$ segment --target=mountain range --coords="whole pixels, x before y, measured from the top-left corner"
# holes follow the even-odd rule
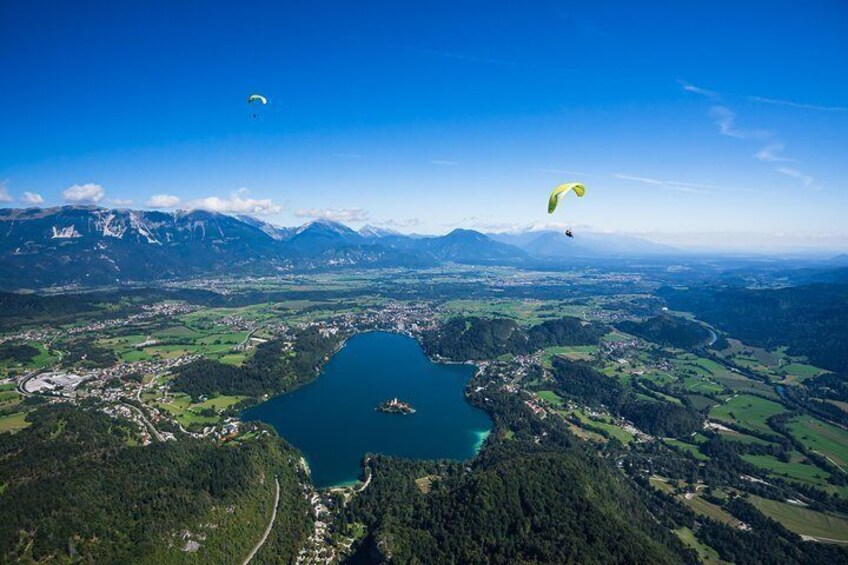
[[[298,227],[278,227],[249,216],[233,216],[200,210],[169,212],[101,208],[93,206],[66,206],[50,208],[0,209],[0,271],[3,288],[34,288],[61,285],[98,285],[225,273],[266,274],[331,268],[408,267],[413,268],[435,266],[447,263],[540,266],[576,259],[667,254],[676,250],[635,238],[589,233],[570,239],[557,232],[527,232],[520,234],[484,234],[474,230],[456,229],[443,236],[408,235],[369,225],[356,231],[340,223],[318,219]]]

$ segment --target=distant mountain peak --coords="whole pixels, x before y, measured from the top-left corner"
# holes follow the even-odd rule
[[[378,227],[370,224],[365,225],[357,231],[362,236],[370,238],[378,238],[390,236],[395,236],[402,235],[398,232],[390,229]]]

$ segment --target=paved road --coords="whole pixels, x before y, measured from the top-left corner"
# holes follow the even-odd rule
[[[147,419],[142,410],[126,402],[122,402],[122,404],[128,407],[132,410],[136,412],[144,423],[149,429],[154,437],[159,441],[165,441],[164,438],[150,421]]]
[[[243,562],[242,565],[247,565],[263,545],[267,539],[271,531],[277,514],[277,510],[280,494],[280,485],[277,477],[275,477],[275,486],[276,488],[274,504],[272,514],[269,522],[264,532],[262,537]]]

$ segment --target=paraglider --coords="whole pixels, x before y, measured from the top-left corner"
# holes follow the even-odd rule
[[[548,213],[552,214],[557,207],[560,201],[568,191],[572,191],[579,197],[583,197],[585,193],[585,186],[580,183],[567,183],[557,186],[551,193],[548,204]]]
[[[248,96],[247,103],[250,105],[256,104],[267,105],[267,99],[265,96],[258,94],[252,94]],[[251,115],[254,119],[258,118],[258,114],[259,113],[255,112]]]
[[[554,188],[549,198],[548,207],[548,213],[552,214],[558,206],[560,201],[568,192],[572,191],[579,197],[583,197],[586,190],[584,185],[580,183],[564,183]],[[571,229],[570,228],[565,231],[565,235],[570,238],[574,237]]]

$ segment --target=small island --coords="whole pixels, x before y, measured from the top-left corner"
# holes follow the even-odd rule
[[[381,412],[395,414],[410,414],[415,413],[415,409],[408,403],[400,401],[396,398],[382,402],[374,409]]]

